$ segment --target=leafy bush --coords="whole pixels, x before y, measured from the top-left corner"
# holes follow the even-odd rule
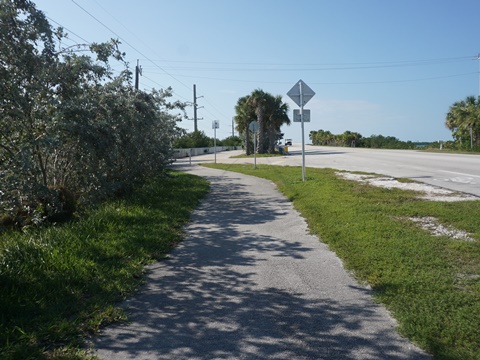
[[[242,146],[243,141],[242,140],[239,136],[231,136],[222,140],[222,145],[225,146]]]
[[[0,129],[0,212],[3,224],[14,223],[21,226],[63,216],[73,212],[77,202],[82,203],[128,190],[135,184],[154,174],[158,174],[171,159],[173,141],[182,133],[177,124],[182,114],[172,115],[171,110],[184,110],[185,103],[167,101],[173,92],[169,89],[148,93],[133,89],[130,72],[115,39],[103,44],[92,44],[87,48],[66,48],[56,51],[64,35],[62,29],[53,30],[43,14],[30,1],[12,0],[0,3],[0,65]],[[112,59],[123,63],[126,69],[114,77],[109,64]]]
[[[203,131],[195,131],[185,134],[175,140],[174,147],[177,148],[196,148],[209,147],[213,146],[213,139],[208,137]]]

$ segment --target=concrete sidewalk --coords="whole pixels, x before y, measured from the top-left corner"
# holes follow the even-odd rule
[[[372,302],[369,289],[357,284],[344,269],[340,260],[317,238],[308,234],[306,223],[293,208],[290,202],[278,192],[272,182],[240,174],[194,166],[177,168],[207,178],[211,183],[211,192],[192,216],[192,221],[186,229],[187,237],[172,253],[169,259],[150,266],[147,282],[140,294],[126,303],[131,323],[107,328],[95,342],[96,355],[103,359],[366,359],[428,359],[430,357],[395,332],[395,322],[384,308]]]

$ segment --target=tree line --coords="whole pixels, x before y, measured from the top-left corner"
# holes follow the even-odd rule
[[[183,133],[177,124],[184,115],[185,103],[170,101],[171,89],[147,92],[136,90],[132,85],[132,74],[116,39],[106,42],[62,47],[62,41],[67,35],[62,28],[54,29],[30,0],[11,0],[1,2],[0,24],[0,223],[23,225],[48,219],[55,220],[72,213],[80,202],[84,203],[125,191],[150,176],[160,174],[172,157],[173,141]],[[110,62],[123,64],[123,70],[116,74],[112,69]]]
[[[392,136],[372,135],[369,137],[364,137],[360,134],[356,132],[346,131],[341,134],[333,134],[329,131],[321,130],[316,131],[312,131],[309,133],[309,137],[313,145],[337,146],[350,147],[359,147],[385,149],[413,149],[417,147],[417,144],[411,141],[402,141],[397,138]]]
[[[174,144],[174,148],[179,149],[197,148],[210,147],[214,147],[214,138],[208,137],[204,131],[199,130],[189,133],[185,134],[175,140]],[[242,146],[242,139],[238,136],[231,136],[224,139],[216,139],[216,146]]]

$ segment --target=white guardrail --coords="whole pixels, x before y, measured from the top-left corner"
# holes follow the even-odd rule
[[[207,154],[213,154],[216,150],[217,154],[218,152],[234,150],[239,150],[243,147],[239,146],[218,146],[215,148],[213,147],[198,148],[184,149],[174,149],[175,153],[174,152],[173,158],[182,158],[190,156],[195,156]]]

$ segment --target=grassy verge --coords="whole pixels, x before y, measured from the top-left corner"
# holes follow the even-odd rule
[[[395,189],[383,189],[338,178],[333,169],[308,169],[306,182],[301,182],[301,170],[296,167],[280,167],[261,165],[255,170],[249,165],[212,165],[208,166],[254,175],[274,181],[282,192],[290,199],[306,219],[312,232],[318,235],[344,262],[360,281],[367,281],[374,290],[376,300],[384,303],[398,321],[400,332],[434,355],[436,359],[480,359],[480,201],[448,203],[419,200],[414,192]],[[471,233],[476,240],[470,242],[451,239],[445,236],[437,237],[420,228],[406,218],[432,216],[438,218],[440,222]]]
[[[190,213],[208,191],[208,183],[200,178],[184,174],[172,173],[166,177],[156,179],[127,198],[106,203],[80,220],[62,226],[19,232],[1,232],[0,249],[0,359],[84,358],[85,354],[80,350],[85,336],[96,332],[103,324],[124,319],[124,314],[116,305],[128,295],[132,294],[141,282],[145,264],[156,259],[161,259],[181,238],[181,228],[188,221]]]

